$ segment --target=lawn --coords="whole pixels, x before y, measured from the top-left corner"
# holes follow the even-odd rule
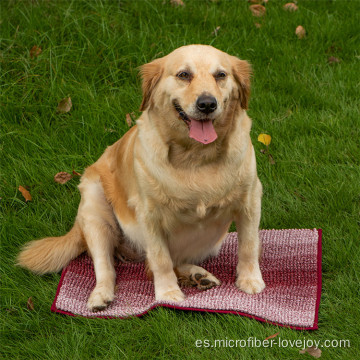
[[[297,347],[255,348],[195,347],[196,340],[264,338],[279,332],[278,338],[289,340],[349,340],[352,346],[322,348],[322,359],[357,359],[359,346],[359,287],[360,119],[359,73],[360,63],[359,1],[298,1],[298,11],[288,13],[282,8],[286,1],[269,0],[266,4],[266,14],[263,18],[252,17],[247,1],[185,1],[185,6],[172,6],[169,0],[149,1],[29,1],[4,1],[0,5],[0,70],[1,176],[0,182],[1,212],[1,338],[0,357],[6,359],[210,359],[311,359],[310,354],[300,355]],[[140,319],[110,320],[75,318],[58,315],[49,312],[61,274],[53,274],[40,277],[13,265],[19,249],[26,241],[47,236],[64,234],[72,225],[80,198],[77,188],[79,180],[76,176],[64,185],[54,182],[54,175],[61,171],[80,173],[100,156],[106,147],[114,142],[127,131],[126,114],[134,112],[137,117],[141,99],[138,66],[168,53],[179,46],[193,43],[208,44],[252,62],[254,72],[249,114],[253,120],[252,137],[257,157],[259,175],[264,187],[261,228],[323,228],[323,290],[317,331],[296,331],[237,316],[175,311],[170,309],[157,309]],[[272,136],[269,148],[275,164],[261,150],[265,146],[256,140],[261,132]],[[57,104],[65,97],[71,97],[73,106],[67,114],[56,113]],[[18,188],[21,184],[32,194],[32,201],[26,202]],[[299,24],[306,29],[306,37],[299,40],[294,31]],[[34,309],[26,303],[31,296]],[[38,52],[30,51],[34,46],[42,48]]]

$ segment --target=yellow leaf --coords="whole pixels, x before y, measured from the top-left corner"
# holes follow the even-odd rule
[[[267,146],[270,144],[271,140],[271,136],[266,134],[260,134],[258,137],[258,141],[262,143]]]

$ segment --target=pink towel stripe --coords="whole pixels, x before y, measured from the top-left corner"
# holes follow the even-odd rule
[[[263,245],[263,255],[261,266],[264,280],[267,286],[261,294],[249,295],[238,290],[234,285],[236,273],[237,253],[237,233],[229,233],[218,256],[207,260],[201,265],[216,276],[222,281],[221,285],[206,291],[201,291],[194,288],[184,288],[183,290],[187,297],[183,303],[162,303],[155,301],[153,283],[146,279],[143,263],[124,264],[116,262],[117,282],[116,298],[106,310],[94,313],[86,309],[86,302],[95,284],[95,277],[91,259],[85,254],[80,255],[63,270],[51,311],[67,315],[104,318],[126,318],[134,316],[142,316],[154,308],[161,306],[174,309],[237,314],[265,322],[298,330],[318,330],[318,315],[321,293],[321,250],[322,230],[292,229],[289,230],[261,230],[260,235]]]

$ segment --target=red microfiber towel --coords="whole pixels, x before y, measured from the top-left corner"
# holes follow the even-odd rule
[[[116,297],[107,309],[94,313],[87,309],[86,304],[89,296],[95,285],[95,274],[91,258],[84,253],[70,263],[63,271],[51,311],[76,316],[108,318],[124,318],[143,315],[155,307],[162,306],[182,310],[200,311],[236,314],[299,330],[313,330],[318,328],[318,314],[321,292],[321,230],[297,229],[288,230],[260,230],[260,237],[262,242],[263,254],[260,265],[266,286],[265,290],[259,294],[249,295],[239,290],[235,285],[237,258],[237,233],[229,233],[226,238],[218,255],[208,259],[200,265],[213,274],[221,281],[221,285],[204,291],[193,288],[182,288],[187,298],[181,303],[160,302],[155,300],[153,282],[148,280],[146,276],[144,263],[126,263],[116,262]]]

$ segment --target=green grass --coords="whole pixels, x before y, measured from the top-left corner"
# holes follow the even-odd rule
[[[359,108],[359,1],[298,1],[299,11],[287,14],[282,8],[285,1],[268,1],[266,17],[260,30],[253,25],[260,21],[250,15],[247,1],[185,1],[187,6],[177,8],[164,1],[4,1],[0,5],[1,49],[0,58],[1,180],[1,338],[0,357],[8,359],[147,359],[151,358],[168,359],[233,359],[310,359],[309,355],[299,355],[297,348],[196,348],[195,340],[265,338],[277,332],[282,339],[350,340],[351,348],[323,348],[322,359],[354,359],[358,357],[359,339],[359,213],[360,191]],[[58,171],[82,171],[99,157],[106,147],[116,141],[127,129],[125,114],[139,109],[141,94],[137,67],[182,45],[192,43],[208,44],[252,62],[254,70],[249,114],[253,120],[252,136],[257,156],[259,176],[264,186],[261,228],[323,228],[323,288],[318,331],[302,332],[276,327],[238,316],[195,313],[158,309],[140,319],[104,320],[64,317],[49,312],[60,275],[55,274],[39,277],[13,265],[20,246],[30,240],[50,235],[61,235],[69,229],[75,217],[79,200],[78,178],[64,185],[56,184],[52,179]],[[256,139],[263,132],[272,135],[270,150],[277,164],[272,165],[260,150],[264,147]],[[56,106],[65,96],[72,96],[73,108],[69,114],[56,115]],[[34,201],[26,203],[17,189],[19,185],[29,187]],[[294,34],[296,26],[301,24],[306,28],[307,37],[300,41]],[[43,50],[37,58],[31,59],[28,52],[35,44]],[[327,60],[332,55],[342,61],[331,66]],[[26,304],[29,297],[33,299],[35,310],[28,310]],[[221,26],[217,36],[211,35],[216,26]]]

